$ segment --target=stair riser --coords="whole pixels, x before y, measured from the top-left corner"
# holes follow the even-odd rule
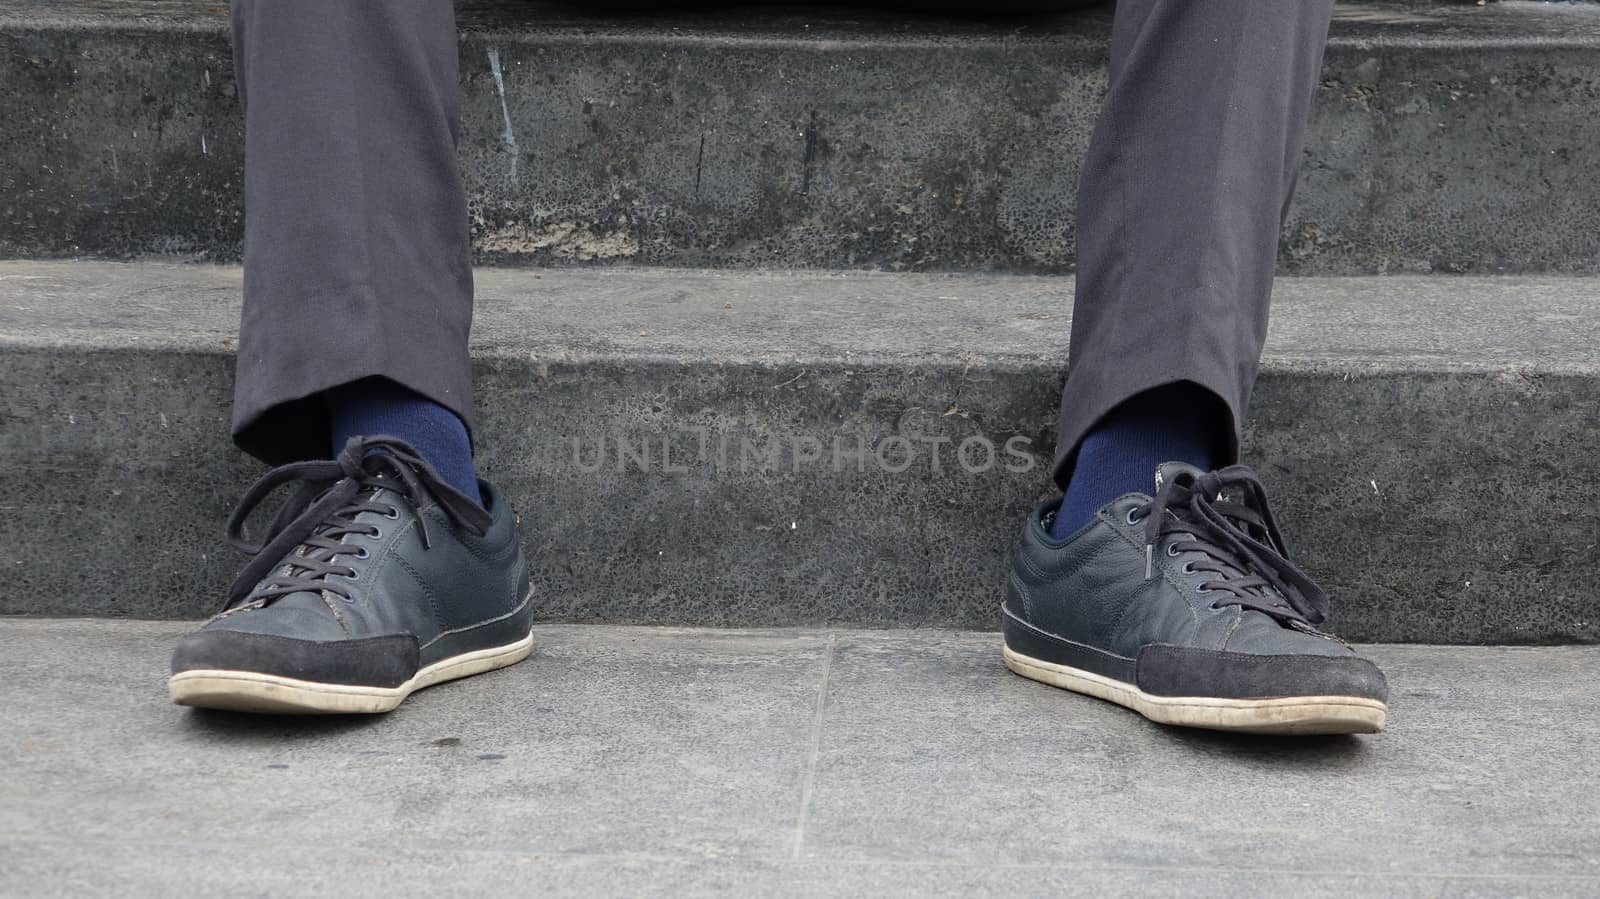
[[[728,626],[838,624],[993,627],[1007,556],[1026,508],[1049,491],[1046,473],[1059,374],[1050,366],[919,363],[724,365],[612,360],[544,363],[506,356],[478,362],[483,471],[506,489],[521,517],[546,619]],[[1263,473],[1300,561],[1336,595],[1336,630],[1352,639],[1403,642],[1586,642],[1600,640],[1591,567],[1600,511],[1573,498],[1575,485],[1599,483],[1600,378],[1402,373],[1270,365],[1259,386],[1245,454]],[[224,447],[232,362],[225,353],[10,349],[0,359],[0,497],[0,561],[8,576],[0,613],[196,618],[214,609],[238,560],[218,540],[221,519],[257,466]],[[918,463],[899,473],[843,457],[836,471],[831,447],[875,446],[896,435],[915,439]],[[1030,470],[1003,449],[997,467],[977,473],[952,462],[951,448],[974,436],[1002,447],[1009,438],[1031,440]],[[782,447],[774,471],[741,462],[740,445]],[[617,438],[635,451],[648,444],[649,470],[617,463]],[[941,438],[942,472],[930,472],[928,438]],[[608,441],[605,467],[589,472],[601,436]]]
[[[1077,168],[1103,91],[1104,28],[1088,25],[1046,41],[976,38],[815,41],[572,31],[468,33],[462,47],[465,140],[461,149],[480,260],[521,263],[1060,272],[1072,269]],[[1380,46],[1336,39],[1319,90],[1300,193],[1285,236],[1282,267],[1293,272],[1600,272],[1600,51],[1552,47]],[[20,29],[0,36],[0,121],[35,124],[0,137],[0,257],[187,255],[223,260],[239,257],[241,130],[225,31],[211,27],[184,31]],[[510,137],[490,54],[500,62]]]

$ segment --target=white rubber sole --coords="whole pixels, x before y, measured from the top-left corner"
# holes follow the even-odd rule
[[[184,671],[169,678],[169,691],[173,701],[180,705],[236,711],[287,714],[379,714],[394,709],[411,693],[436,684],[506,667],[525,659],[532,652],[532,633],[513,643],[464,653],[429,664],[399,686],[388,688],[314,682],[256,672],[204,669]]]
[[[1004,646],[1005,663],[1014,672],[1029,679],[1119,704],[1162,724],[1262,734],[1348,734],[1380,732],[1386,721],[1387,704],[1370,698],[1347,696],[1312,696],[1263,699],[1241,699],[1157,696],[1140,690],[1137,686],[1079,669],[1029,657]]]

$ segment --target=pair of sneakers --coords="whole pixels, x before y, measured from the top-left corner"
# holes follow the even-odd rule
[[[500,492],[481,481],[482,507],[453,489],[408,444],[389,438],[352,439],[335,460],[297,463],[272,470],[247,492],[228,522],[229,539],[253,558],[233,585],[224,611],[178,642],[168,688],[175,702],[191,706],[278,713],[371,713],[389,711],[416,689],[516,663],[532,650],[529,570],[517,539],[514,515]],[[1128,494],[1109,503],[1084,528],[1060,541],[1049,536],[1054,503],[1043,504],[1028,518],[1005,591],[1003,618],[1005,664],[1024,677],[1125,705],[1160,723],[1272,733],[1375,733],[1385,723],[1387,687],[1379,669],[1318,627],[1326,613],[1326,595],[1291,562],[1255,474],[1239,465],[1208,473],[1173,462],[1157,471],[1152,495]],[[298,485],[256,544],[244,539],[244,522],[267,496],[286,483]]]

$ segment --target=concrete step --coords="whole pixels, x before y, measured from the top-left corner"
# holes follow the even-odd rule
[[[1389,730],[1369,738],[1253,738],[1163,729],[1117,707],[1018,678],[1002,666],[996,634],[929,631],[719,631],[540,626],[534,656],[515,668],[418,693],[392,715],[376,719],[282,719],[187,711],[167,704],[164,681],[177,623],[0,620],[0,701],[9,723],[0,733],[0,896],[53,896],[750,895],[1594,896],[1600,889],[1600,725],[1592,711],[1600,648],[1367,647],[1393,684]]]
[[[1006,561],[1027,508],[1052,492],[1047,477],[1069,320],[1070,279],[1020,276],[486,269],[480,272],[475,347],[483,472],[510,492],[543,588],[541,615],[559,620],[728,626],[796,625],[994,626]],[[1600,316],[1595,278],[1282,278],[1245,452],[1263,474],[1299,560],[1334,593],[1336,629],[1355,639],[1394,642],[1559,642],[1600,640],[1595,578],[1600,512],[1584,491],[1600,481],[1600,360],[1593,352]],[[198,618],[215,608],[237,563],[218,537],[226,511],[258,469],[226,443],[240,272],[226,267],[90,262],[0,262],[0,563],[6,575],[0,613]]]
[[[983,21],[842,10],[762,10],[596,15],[545,2],[462,2],[465,139],[462,149],[477,248],[484,262],[1063,273],[1073,266],[1076,169],[1100,101],[1108,31],[1106,12]],[[1508,2],[1477,6],[1358,2],[1341,6],[1315,111],[1301,189],[1282,249],[1283,270],[1302,274],[1600,272],[1600,5]],[[239,257],[241,140],[223,4],[201,0],[0,0],[0,120],[12,124],[0,138],[0,257],[180,255],[227,261]]]

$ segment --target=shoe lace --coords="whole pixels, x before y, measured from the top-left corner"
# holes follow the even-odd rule
[[[353,578],[356,571],[340,561],[341,555],[364,557],[366,549],[341,542],[349,534],[379,535],[376,527],[355,521],[355,515],[370,511],[393,517],[399,512],[392,504],[377,501],[379,487],[399,492],[415,508],[431,496],[451,520],[482,536],[492,520],[484,509],[446,483],[440,474],[407,443],[390,437],[351,438],[336,459],[296,462],[273,468],[248,489],[229,517],[226,533],[231,544],[251,557],[231,586],[223,611],[255,603],[263,605],[279,597],[302,591],[328,591],[350,599],[349,587],[328,578]],[[266,497],[283,484],[299,483],[276,513],[259,543],[249,540],[244,533],[245,522]],[[430,547],[426,517],[418,516],[418,530],[425,550]]]
[[[1174,541],[1169,553],[1201,551],[1207,557],[1187,564],[1190,571],[1212,573],[1215,577],[1200,584],[1201,591],[1223,593],[1211,603],[1218,607],[1233,605],[1261,612],[1294,629],[1312,631],[1327,618],[1328,595],[1304,572],[1288,560],[1288,548],[1268,506],[1263,485],[1254,471],[1239,464],[1196,476],[1185,472],[1164,485],[1159,485],[1156,497],[1133,512],[1130,519],[1145,518],[1146,578],[1153,577],[1153,550],[1165,534],[1181,534],[1189,539]]]

